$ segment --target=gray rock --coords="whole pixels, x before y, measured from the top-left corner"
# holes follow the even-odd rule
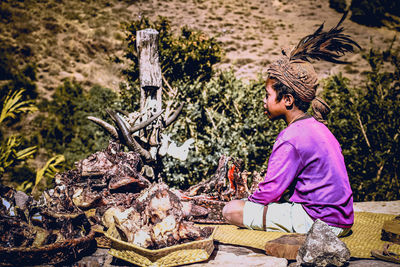
[[[342,242],[332,231],[327,224],[317,219],[314,223],[307,235],[305,243],[300,248],[296,259],[298,266],[331,266],[329,265],[338,266],[342,266],[348,262],[350,258],[350,252],[345,243]]]
[[[28,195],[21,191],[17,191],[14,196],[15,201],[15,205],[19,207],[19,208],[23,210],[26,209],[31,199],[30,198]]]

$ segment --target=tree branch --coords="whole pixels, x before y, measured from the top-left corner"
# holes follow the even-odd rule
[[[357,118],[361,128],[361,130],[365,140],[366,140],[366,142],[369,148],[371,148],[371,146],[366,134],[366,132],[362,123],[360,116],[358,112],[356,112]]]

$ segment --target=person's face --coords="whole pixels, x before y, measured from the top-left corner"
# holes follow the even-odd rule
[[[276,81],[268,78],[266,82],[266,89],[265,87],[266,93],[264,100],[263,98],[264,106],[264,114],[266,114],[271,120],[275,120],[283,117],[286,110],[285,104],[284,103],[283,98],[279,101],[276,100],[277,94],[273,86]]]

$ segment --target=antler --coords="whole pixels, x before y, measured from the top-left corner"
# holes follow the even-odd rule
[[[182,103],[174,113],[169,117],[165,120],[165,128],[172,124],[177,118],[181,112],[183,108],[184,104]]]
[[[98,118],[92,116],[88,116],[87,118],[92,121],[96,123],[96,124],[100,126],[108,132],[113,138],[118,139],[118,134],[117,130],[113,126],[106,122]]]
[[[165,110],[162,110],[158,112],[150,118],[144,122],[141,123],[134,126],[130,128],[129,132],[132,133],[133,133],[142,129],[146,127],[150,124],[161,115],[164,111]]]
[[[162,78],[168,89],[168,90],[163,89],[166,92],[170,99],[168,102],[168,104],[166,110],[166,116],[168,116],[170,117],[166,118],[165,119],[164,127],[168,127],[170,125],[176,120],[183,108],[184,104],[181,104],[178,108],[178,109],[174,111],[174,112],[171,116],[169,116],[172,105],[174,104],[174,100],[178,94],[178,89],[172,87],[169,83],[165,78],[163,74],[162,77]]]
[[[148,162],[153,160],[153,159],[149,151],[146,150],[142,147],[140,145],[130,134],[128,129],[129,129],[128,125],[127,124],[122,117],[118,115],[115,111],[110,110],[106,110],[107,112],[116,124],[120,131],[121,136],[124,142],[128,147],[128,148],[144,157],[144,159]]]

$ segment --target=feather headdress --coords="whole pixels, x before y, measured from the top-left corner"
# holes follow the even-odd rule
[[[344,64],[349,63],[338,59],[347,52],[354,52],[354,47],[361,48],[358,44],[347,35],[343,34],[343,27],[340,27],[346,17],[348,12],[345,12],[338,24],[329,31],[323,31],[324,23],[320,25],[320,26],[313,34],[306,36],[300,40],[298,44],[291,52],[289,56],[289,60],[295,60],[300,59],[305,61],[309,61],[309,59],[323,60],[335,63]]]
[[[328,31],[323,31],[324,23],[312,34],[302,38],[294,49],[289,52],[282,50],[283,56],[269,65],[267,71],[271,76],[287,86],[293,89],[301,100],[305,102],[312,102],[314,117],[321,122],[325,122],[326,116],[329,112],[329,106],[321,99],[315,96],[318,80],[317,75],[309,59],[322,60],[346,65],[346,61],[339,60],[346,52],[354,52],[355,47],[361,48],[358,44],[347,35],[342,33],[344,29],[340,27],[347,15],[347,11],[337,25]]]

